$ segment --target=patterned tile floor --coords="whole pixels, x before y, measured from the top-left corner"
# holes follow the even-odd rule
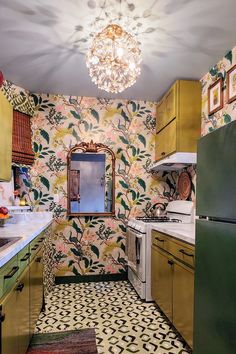
[[[112,282],[89,283],[57,285],[47,299],[46,311],[40,315],[36,328],[36,333],[41,332],[61,331],[91,327],[96,329],[96,336],[98,352],[105,354],[129,353],[152,354],[186,354],[190,353],[184,344],[170,325],[161,314],[154,303],[146,303],[141,301],[128,281]]]

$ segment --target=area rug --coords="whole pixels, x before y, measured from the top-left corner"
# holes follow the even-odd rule
[[[32,339],[30,345],[28,349],[27,354],[97,354],[96,340],[95,331],[94,329],[83,329],[79,330],[75,330],[71,331],[59,332],[45,333],[35,334]]]

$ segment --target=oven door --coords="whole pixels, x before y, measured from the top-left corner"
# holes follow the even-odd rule
[[[129,248],[132,244],[132,249],[131,253],[128,249],[127,255],[128,259],[128,267],[130,267],[135,274],[140,280],[140,281],[145,282],[146,280],[146,267],[145,265],[146,261],[145,257],[146,249],[146,234],[133,229],[129,227],[128,228],[127,233],[127,237],[129,238],[128,242]]]

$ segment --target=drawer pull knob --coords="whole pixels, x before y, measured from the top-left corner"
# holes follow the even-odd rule
[[[156,240],[160,242],[165,242],[165,240],[158,238],[160,237],[155,237]]]
[[[174,263],[172,260],[168,260],[168,264],[172,266]]]
[[[23,262],[29,259],[29,258],[31,254],[32,253],[26,253],[24,257],[21,259],[19,260],[22,262]]]
[[[4,322],[5,318],[5,314],[0,314],[0,323]]]
[[[22,292],[22,291],[24,287],[24,283],[19,283],[16,289],[17,292]]]
[[[184,249],[180,249],[179,252],[189,257],[193,257],[194,259],[194,255],[186,252]]]
[[[35,261],[35,262],[40,263],[42,259],[42,257],[37,257]]]
[[[32,248],[32,250],[36,250],[39,246],[38,244],[36,245]]]
[[[162,152],[161,155],[164,156],[165,154],[165,152]]]
[[[18,266],[14,266],[9,273],[4,276],[4,279],[8,279],[13,277],[19,269],[19,267]]]

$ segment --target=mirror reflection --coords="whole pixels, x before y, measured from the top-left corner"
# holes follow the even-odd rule
[[[92,142],[90,143],[82,143],[72,148],[68,156],[68,215],[114,215],[114,167],[115,160],[113,152],[106,146],[102,144],[96,144]]]

